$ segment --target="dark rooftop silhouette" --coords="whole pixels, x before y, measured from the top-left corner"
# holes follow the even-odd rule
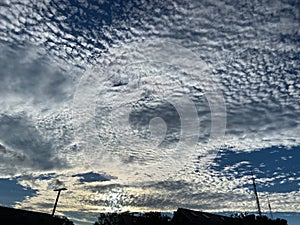
[[[225,216],[209,213],[198,211],[191,210],[189,209],[179,208],[174,214],[174,216],[172,220],[172,224],[189,225],[223,225],[230,224],[230,222],[233,222],[233,218]]]
[[[0,224],[3,225],[74,225],[72,221],[70,221],[65,217],[59,218],[61,217],[53,217],[49,214],[44,213],[25,210],[11,208],[0,206]]]

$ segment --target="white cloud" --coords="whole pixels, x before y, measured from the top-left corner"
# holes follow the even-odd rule
[[[146,143],[138,141],[138,148],[119,148],[120,140],[135,144],[126,136],[132,132],[144,137],[149,135],[148,123],[152,117],[162,117],[168,127],[162,146],[172,147],[179,140],[181,127],[175,109],[158,97],[165,95],[189,95],[194,102],[200,119],[200,138],[194,156],[224,147],[239,151],[251,151],[278,145],[287,147],[299,145],[299,98],[300,94],[297,39],[295,42],[295,30],[299,29],[299,14],[293,6],[273,1],[268,5],[254,5],[255,12],[237,3],[178,2],[140,3],[139,9],[130,1],[122,6],[109,4],[110,12],[106,11],[105,4],[98,7],[86,4],[71,7],[71,2],[65,1],[58,6],[55,1],[26,1],[22,4],[10,0],[9,6],[1,5],[0,12],[4,19],[0,21],[1,59],[0,108],[0,153],[6,160],[0,168],[2,176],[15,175],[41,174],[53,171],[58,176],[45,180],[37,178],[35,183],[20,182],[40,191],[37,195],[18,204],[23,207],[40,208],[42,202],[45,210],[49,213],[54,197],[47,195],[54,184],[62,182],[71,189],[62,197],[61,208],[67,211],[78,210],[94,211],[121,207],[133,209],[164,208],[172,209],[181,204],[187,207],[198,207],[203,210],[255,210],[255,204],[250,194],[240,185],[250,183],[248,178],[229,179],[217,171],[203,170],[201,175],[192,173],[197,165],[188,153],[179,161],[186,166],[178,171],[178,162],[167,157],[174,153],[173,148],[153,147],[153,142],[160,141],[166,127],[157,125],[158,138]],[[82,110],[94,113],[91,124],[96,125],[96,132],[88,134],[101,136],[85,140],[94,147],[101,140],[103,155],[92,149],[82,149],[83,144],[74,137],[71,103],[80,77],[85,69],[95,66],[114,68],[113,73],[98,74],[103,82],[93,93],[98,105],[94,110],[88,111],[89,104],[85,104]],[[209,65],[209,75],[212,81],[216,81],[226,104],[227,120],[226,137],[223,141],[215,140],[206,145],[211,126],[210,109],[204,94],[205,87],[211,87],[207,80],[199,85],[191,74],[198,71],[200,65],[190,63],[190,58],[186,59],[187,51],[194,51],[196,59],[201,59]],[[116,112],[125,114],[121,105],[125,102],[134,107],[131,115],[132,131],[116,128],[112,132],[109,111],[110,107],[118,106]],[[80,184],[72,175],[92,170],[97,170],[119,178],[116,184]],[[288,193],[275,193],[270,196],[277,211],[285,211],[287,207],[292,211],[298,211],[299,190]],[[146,61],[149,56],[161,58],[179,49],[163,49],[164,54],[157,54],[156,47],[164,41],[170,41],[186,49],[175,61],[154,65]],[[169,181],[150,184],[142,180],[165,179],[169,177]],[[79,14],[86,9],[94,13]],[[163,171],[159,166],[169,163]],[[273,178],[263,178],[270,183]],[[98,164],[91,168],[90,162]],[[133,64],[139,59],[141,64]],[[65,16],[63,10],[69,10]],[[206,203],[201,205],[203,198]]]

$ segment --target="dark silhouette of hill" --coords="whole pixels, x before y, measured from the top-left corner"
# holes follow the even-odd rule
[[[131,213],[127,212],[118,214],[119,213],[100,213],[98,220],[94,225],[287,225],[287,221],[283,219],[279,219],[273,220],[265,216],[259,216],[244,214],[235,215],[230,217],[209,213],[180,208],[174,213],[173,218],[163,215],[159,212],[139,213]]]
[[[0,224],[3,225],[74,225],[72,221],[70,221],[65,217],[61,218],[57,217],[53,217],[49,214],[31,211],[18,209],[11,208],[0,206]]]

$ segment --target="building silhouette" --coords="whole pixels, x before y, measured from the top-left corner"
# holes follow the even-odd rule
[[[49,214],[44,213],[25,210],[11,208],[0,206],[0,224],[3,225],[74,225],[72,221],[70,221],[65,217],[62,218],[58,217],[53,217]]]
[[[231,223],[234,219],[230,217],[209,213],[198,211],[191,210],[189,209],[179,208],[175,213],[174,211],[174,216],[171,222],[175,225],[179,224],[182,225],[226,225]]]

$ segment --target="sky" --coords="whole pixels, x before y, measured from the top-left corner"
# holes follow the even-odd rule
[[[79,224],[93,224],[99,212],[118,211],[148,211],[153,210],[171,212],[181,207],[217,213],[240,212],[256,212],[256,204],[252,184],[251,170],[255,176],[262,210],[267,216],[269,211],[267,199],[269,197],[274,214],[288,219],[290,225],[300,224],[300,137],[300,74],[300,44],[300,5],[298,1],[287,0],[263,1],[160,1],[36,0],[1,0],[0,5],[0,168],[0,205],[51,213],[56,194],[54,188],[67,187],[67,191],[62,192],[56,214],[67,216]]]

